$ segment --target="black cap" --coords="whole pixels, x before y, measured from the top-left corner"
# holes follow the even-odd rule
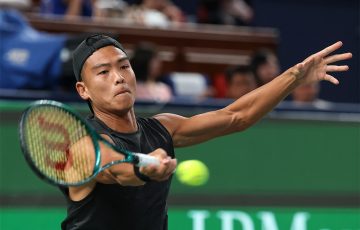
[[[81,81],[81,72],[84,64],[88,57],[92,55],[95,51],[103,47],[108,46],[114,46],[118,48],[124,52],[126,55],[126,53],[123,47],[119,42],[112,38],[108,36],[104,35],[93,35],[88,37],[83,41],[80,44],[74,51],[72,57],[73,55],[73,68],[75,76],[77,81]]]

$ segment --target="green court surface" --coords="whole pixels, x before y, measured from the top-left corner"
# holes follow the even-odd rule
[[[59,208],[10,208],[0,208],[0,230],[22,230],[27,229],[36,230],[40,230],[60,229],[60,224],[62,220],[66,214],[66,210]]]
[[[170,207],[169,214],[169,230],[254,230],[258,229],[267,230],[281,230],[285,229],[300,230],[360,230],[360,209],[352,208],[276,208],[269,207],[257,208],[240,208],[210,207],[184,208]],[[60,229],[60,223],[66,214],[65,209],[59,208],[2,208],[0,211],[0,230],[22,230],[26,229],[37,230],[49,230]]]

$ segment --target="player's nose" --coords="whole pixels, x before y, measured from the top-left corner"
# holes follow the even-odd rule
[[[115,85],[124,83],[125,81],[125,79],[120,73],[116,72],[115,71],[114,77]]]

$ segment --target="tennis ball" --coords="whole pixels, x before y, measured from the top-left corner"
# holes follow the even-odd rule
[[[199,186],[203,185],[208,181],[209,177],[209,171],[206,165],[202,162],[198,160],[187,160],[178,164],[176,171],[176,175],[179,181],[184,184],[186,185],[193,186]]]

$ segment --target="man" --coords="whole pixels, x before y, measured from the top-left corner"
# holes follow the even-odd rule
[[[73,58],[75,75],[77,79],[76,88],[81,98],[88,101],[94,115],[88,119],[100,133],[116,144],[133,151],[148,153],[160,159],[160,165],[137,168],[126,164],[118,165],[108,169],[88,184],[78,187],[71,187],[63,190],[68,200],[68,216],[62,225],[63,229],[148,229],[160,230],[167,229],[167,220],[166,199],[168,194],[172,173],[176,165],[173,147],[189,146],[209,140],[216,137],[244,130],[252,125],[272,109],[298,85],[324,80],[338,85],[339,81],[326,72],[343,71],[349,70],[347,66],[330,65],[334,62],[351,58],[351,53],[327,56],[342,46],[342,42],[338,42],[309,57],[302,62],[289,69],[269,83],[245,95],[228,106],[222,109],[198,115],[188,118],[173,114],[159,114],[147,119],[136,118],[133,107],[136,93],[136,79],[126,54],[120,43],[108,37],[100,35],[90,37],[83,41],[75,51]],[[112,150],[102,151],[104,161],[118,159],[120,155]]]

